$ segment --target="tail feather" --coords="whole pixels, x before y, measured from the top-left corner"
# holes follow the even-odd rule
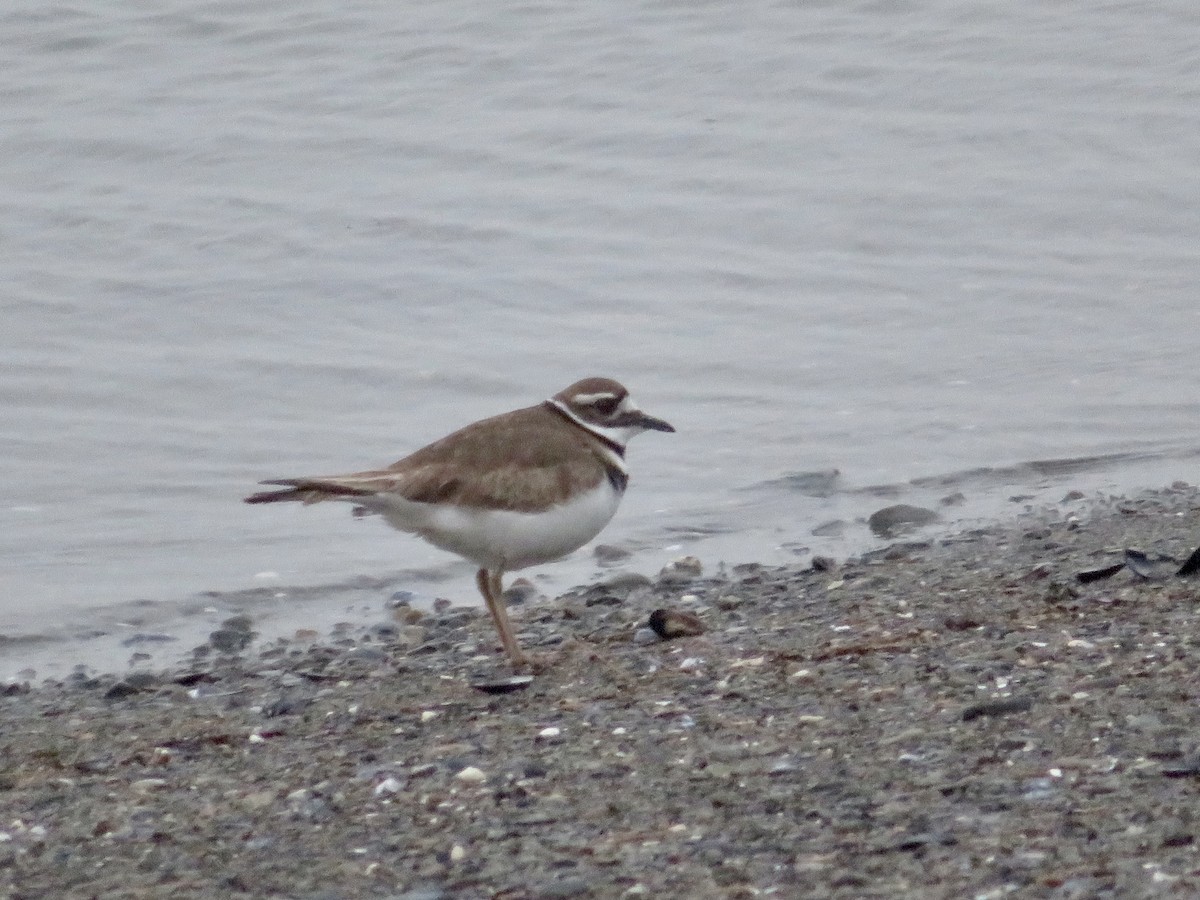
[[[260,482],[267,485],[284,485],[284,489],[258,492],[243,499],[245,503],[252,504],[297,501],[307,505],[329,499],[341,499],[357,496],[367,496],[375,492],[371,490],[350,487],[334,483],[309,479],[286,479]]]

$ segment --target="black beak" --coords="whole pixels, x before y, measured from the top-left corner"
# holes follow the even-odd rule
[[[640,427],[647,430],[653,430],[665,432],[675,432],[675,428],[664,420],[649,415],[640,411],[628,415],[622,424]]]

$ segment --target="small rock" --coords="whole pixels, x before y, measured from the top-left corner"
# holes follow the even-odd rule
[[[1033,703],[1031,699],[1026,697],[994,700],[974,704],[966,708],[962,714],[962,721],[969,722],[979,718],[1000,716],[1014,713],[1027,711],[1032,708]]]
[[[262,810],[272,805],[276,799],[275,791],[265,790],[248,794],[241,799],[241,805],[248,810]]]
[[[406,606],[400,606],[393,609],[392,614],[393,620],[405,626],[412,626],[417,624],[426,618],[426,614],[421,610]]]
[[[667,640],[690,636],[697,636],[703,634],[705,629],[699,618],[694,614],[675,610],[657,609],[651,613],[647,624],[662,640]]]
[[[374,787],[373,794],[377,796],[387,795],[397,793],[403,789],[403,782],[390,775]]]
[[[1044,600],[1049,604],[1064,604],[1069,603],[1079,598],[1079,593],[1070,585],[1056,581],[1052,581],[1047,587]]]
[[[1076,580],[1082,584],[1087,584],[1092,582],[1109,578],[1121,571],[1125,568],[1125,563],[1121,562],[1113,565],[1097,569],[1081,571],[1076,574]]]
[[[498,695],[512,693],[528,687],[533,681],[533,675],[515,675],[501,678],[482,681],[472,682],[471,687],[476,690],[485,693]]]
[[[518,578],[508,589],[504,591],[502,596],[505,603],[509,605],[519,605],[536,599],[539,594],[538,590],[532,582],[525,578]]]
[[[460,771],[453,777],[457,780],[470,784],[476,784],[481,783],[486,780],[486,774],[480,769],[474,766],[468,766]]]
[[[273,718],[283,716],[300,714],[314,701],[309,697],[280,696],[274,700],[264,704],[262,708],[262,715],[266,718]]]
[[[601,582],[600,586],[610,592],[630,594],[635,590],[649,587],[653,584],[646,576],[636,573],[617,573]]]
[[[868,518],[868,526],[873,533],[880,537],[888,538],[938,521],[939,516],[934,510],[905,504],[899,504],[879,509]]]
[[[659,575],[659,583],[672,584],[686,583],[702,576],[702,564],[699,559],[694,556],[684,556],[673,561],[663,568]]]
[[[662,639],[655,630],[649,627],[640,627],[635,631],[632,639],[634,644],[638,646],[644,646],[658,642]]]
[[[623,548],[608,544],[599,544],[594,547],[593,553],[597,561],[602,565],[607,565],[627,559],[631,555],[630,551]]]
[[[255,633],[247,629],[233,628],[224,625],[209,635],[209,644],[220,653],[236,653],[246,648],[252,641]]]
[[[107,690],[104,695],[105,699],[115,700],[116,699],[124,699],[140,692],[140,688],[133,685],[126,681],[118,681]]]
[[[1190,755],[1163,765],[1160,771],[1163,776],[1169,778],[1191,778],[1200,776],[1200,756]]]
[[[428,630],[422,626],[418,625],[406,625],[399,630],[392,642],[402,648],[413,648],[424,644],[428,638]]]
[[[1130,548],[1125,550],[1125,565],[1133,573],[1139,577],[1148,580],[1162,580],[1177,572],[1179,568],[1178,561],[1166,556],[1150,556],[1143,552],[1135,549]]]

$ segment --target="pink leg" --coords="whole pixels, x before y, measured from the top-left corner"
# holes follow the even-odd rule
[[[477,586],[484,599],[500,638],[505,651],[514,666],[525,666],[528,660],[515,639],[502,597],[502,572],[479,569],[476,578]]]

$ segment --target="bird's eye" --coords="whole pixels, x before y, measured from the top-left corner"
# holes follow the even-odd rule
[[[616,397],[610,396],[606,396],[595,400],[593,404],[597,411],[606,416],[611,415],[616,411],[619,405],[619,401]]]

